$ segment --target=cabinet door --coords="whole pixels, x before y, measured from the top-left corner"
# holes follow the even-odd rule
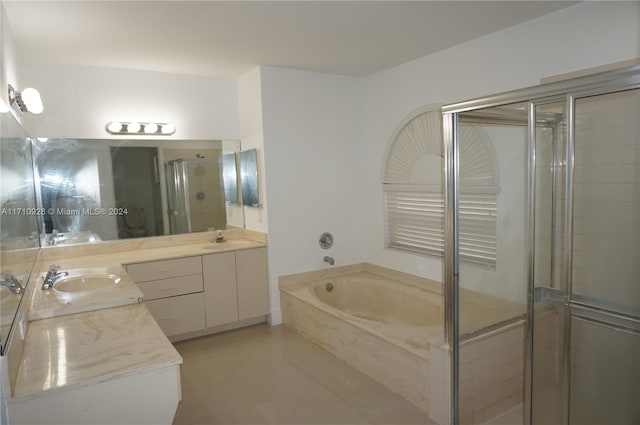
[[[236,262],[237,284],[239,319],[242,320],[268,314],[269,310],[268,289],[267,262],[267,255],[266,248],[257,248],[255,249],[240,250],[236,252]]]
[[[203,304],[202,293],[196,293],[187,295],[158,299],[145,302],[146,307],[147,307],[164,333],[169,336],[192,332],[204,329],[205,322]]]
[[[238,321],[238,300],[236,286],[236,258],[234,252],[224,252],[226,253],[211,254],[203,256],[203,271],[205,302],[206,320],[207,327],[215,326]]]

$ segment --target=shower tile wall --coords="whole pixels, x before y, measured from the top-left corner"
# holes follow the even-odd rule
[[[613,310],[638,316],[640,308],[640,162],[640,90],[635,90],[576,100],[575,187],[574,198],[573,293],[586,297],[587,302]],[[575,424],[617,424],[638,423],[640,416],[640,337],[596,325],[582,322],[573,317],[571,324],[571,380],[570,421]]]
[[[524,344],[525,328],[523,322],[471,339],[461,344],[460,371],[460,412],[461,424],[467,425],[483,423],[487,420],[503,413],[523,402],[524,356]]]
[[[640,90],[636,90],[576,100],[575,184],[574,195],[573,292],[609,303],[616,307],[633,305],[640,306],[639,261],[640,227],[639,223],[640,173]]]

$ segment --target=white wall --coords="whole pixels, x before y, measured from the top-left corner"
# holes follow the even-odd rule
[[[527,127],[480,125],[477,130],[484,133],[496,156],[496,161],[499,191],[497,195],[497,259],[495,269],[461,261],[460,266],[460,283],[462,287],[524,304],[526,303],[526,284],[513,284],[526,282],[528,247],[526,241],[527,230],[526,219],[527,161],[526,146]],[[466,164],[461,163],[461,173]],[[466,133],[461,132],[461,139]]]
[[[279,295],[277,289],[277,278],[282,275],[331,267],[322,261],[325,254],[334,257],[336,266],[364,261],[365,253],[362,221],[361,170],[359,158],[362,153],[359,132],[361,125],[358,119],[357,84],[354,78],[268,67],[263,67],[261,72],[262,102],[267,189],[269,205],[269,268],[271,291],[272,309],[279,308]],[[335,241],[330,250],[321,249],[318,242],[320,235],[326,231],[333,233]]]
[[[439,259],[395,252],[383,249],[383,202],[380,171],[386,145],[393,130],[403,117],[421,105],[436,103],[449,103],[535,85],[544,77],[639,57],[640,53],[640,2],[586,2],[471,41],[370,76],[362,80],[363,130],[359,160],[364,160],[362,193],[367,212],[360,218],[368,228],[362,243],[367,249],[366,257],[371,262],[435,279],[442,279],[442,265]]]
[[[19,87],[18,75],[17,71],[18,65],[16,57],[13,38],[10,26],[2,3],[0,1],[0,97],[5,105],[9,106],[7,89],[9,83],[15,88]]]
[[[22,85],[36,87],[40,92],[46,112],[39,116],[29,114],[25,123],[30,134],[35,137],[102,138],[110,138],[105,129],[106,123],[113,120],[132,121],[173,122],[177,128],[175,134],[165,138],[176,139],[238,139],[240,134],[237,111],[237,93],[235,80],[142,71],[67,65],[42,65],[30,64],[21,73]]]
[[[241,145],[242,150],[257,149],[259,201],[261,205],[259,208],[249,207],[243,207],[244,212],[245,228],[266,233],[268,229],[267,222],[267,192],[266,169],[264,149],[262,97],[260,68],[256,67],[239,78],[237,82],[238,100],[238,110]]]

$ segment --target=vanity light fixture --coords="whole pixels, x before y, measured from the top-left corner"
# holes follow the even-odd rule
[[[26,112],[29,112],[35,114],[39,114],[43,112],[43,104],[39,92],[33,88],[26,88],[21,92],[16,91],[11,85],[8,85],[8,97],[10,105],[16,113],[19,118]]]
[[[162,136],[167,136],[175,133],[175,126],[171,123],[132,122],[111,121],[105,127],[106,131],[111,134],[118,135],[139,135]]]
[[[140,124],[136,122],[132,122],[127,124],[127,132],[130,133],[139,133],[141,129],[142,128]]]

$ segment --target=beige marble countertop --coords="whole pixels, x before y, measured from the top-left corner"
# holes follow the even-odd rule
[[[22,360],[10,403],[41,395],[45,392],[86,386],[116,378],[158,369],[183,363],[181,357],[160,329],[144,304],[139,303],[120,307],[102,309],[83,313],[40,320],[30,323]]]
[[[66,268],[101,267],[113,266],[117,267],[129,264],[151,261],[203,255],[223,252],[262,247],[266,246],[265,244],[247,239],[230,239],[225,242],[219,243],[205,242],[171,246],[141,249],[82,256],[74,256],[59,258],[52,260],[43,259],[43,265],[49,266],[50,262],[60,265],[62,271]]]
[[[109,267],[71,269],[64,269],[65,272],[69,273],[69,277],[91,274],[102,274],[118,276],[118,283],[104,288],[80,292],[64,292],[57,290],[55,284],[52,289],[43,290],[39,287],[35,289],[28,315],[30,321],[37,320],[113,307],[121,306],[141,302],[143,295],[133,281],[126,273],[121,266]],[[38,278],[38,283],[42,283],[42,278]]]
[[[52,289],[46,291],[36,288],[31,304],[29,315],[29,320],[38,320],[68,314],[72,314],[99,309],[120,306],[140,302],[143,295],[124,269],[123,265],[143,262],[197,256],[266,246],[261,243],[246,239],[231,239],[221,243],[206,242],[132,250],[80,256],[70,256],[48,261],[44,259],[39,275],[43,276],[51,264],[57,264],[62,272],[66,271],[79,273],[83,270],[100,269],[109,271],[122,277],[122,282],[115,287],[92,291],[86,293],[64,294]]]
[[[51,263],[59,265],[61,271],[73,269],[106,268],[118,273],[126,279],[126,284],[117,290],[87,294],[65,305],[55,296],[55,292],[35,288],[31,306],[34,318],[41,319],[29,322],[23,354],[10,403],[40,396],[46,392],[86,386],[116,378],[131,375],[182,363],[182,359],[154,320],[146,306],[141,303],[142,294],[124,270],[123,265],[143,262],[177,258],[263,247],[267,244],[244,238],[232,238],[222,243],[202,242],[146,247],[123,241],[117,243],[119,250],[115,253],[113,247],[90,246],[85,252],[92,255],[78,255],[81,249],[43,251],[40,273],[45,273]]]

